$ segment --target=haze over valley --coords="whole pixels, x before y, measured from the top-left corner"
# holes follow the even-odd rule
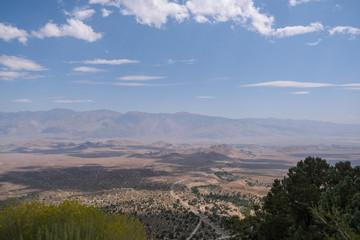
[[[231,119],[199,115],[187,113],[159,114],[132,112],[123,114],[106,110],[83,112],[61,109],[56,109],[49,111],[6,113],[0,113],[0,124],[2,144],[0,146],[0,205],[16,199],[32,200],[38,199],[47,203],[59,203],[67,199],[76,199],[90,206],[95,205],[109,213],[127,214],[140,220],[146,230],[149,239],[225,239],[231,237],[231,232],[225,229],[224,223],[232,216],[243,218],[254,213],[253,205],[261,204],[262,199],[271,188],[273,180],[285,176],[287,171],[299,161],[309,156],[321,156],[333,165],[337,162],[347,160],[354,166],[360,165],[359,125],[300,120],[260,119]]]
[[[268,145],[315,144],[349,144],[358,145],[360,140],[360,124],[340,124],[325,122],[304,120],[262,119],[232,119],[192,114],[184,112],[171,114],[160,113],[129,112],[124,114],[107,110],[81,112],[64,109],[55,109],[50,111],[6,113],[0,113],[0,136],[2,142],[18,140],[39,139],[83,140],[92,139],[132,139],[149,143],[157,141],[168,141],[174,143],[221,143],[246,144],[259,143]]]

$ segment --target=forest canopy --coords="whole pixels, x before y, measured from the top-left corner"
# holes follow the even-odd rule
[[[234,239],[240,239],[244,240],[249,239],[264,239],[268,240],[291,239],[297,240],[304,239],[346,239],[351,240],[360,238],[360,167],[358,166],[353,168],[349,162],[337,162],[335,166],[331,166],[324,160],[320,158],[308,157],[306,159],[298,162],[296,166],[289,169],[287,176],[281,180],[277,179],[274,181],[271,189],[263,199],[261,206],[255,206],[255,213],[241,220],[237,217],[233,217],[226,221],[225,226],[232,231]]]

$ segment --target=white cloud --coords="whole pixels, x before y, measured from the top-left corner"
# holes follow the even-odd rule
[[[198,60],[196,59],[189,59],[179,60],[169,59],[168,58],[167,63],[171,65],[171,64],[180,63],[188,64],[190,65],[198,63]]]
[[[37,71],[42,71],[47,70],[47,69],[32,61],[21,57],[12,56],[2,55],[0,57],[0,64],[4,65],[4,66],[9,68],[12,70],[18,70]]]
[[[94,15],[96,11],[94,9],[90,9],[90,8],[86,6],[87,7],[79,8],[78,7],[73,10],[72,13],[65,12],[65,14],[70,16],[75,19],[82,20],[84,20],[90,18]]]
[[[93,60],[88,60],[82,61],[82,63],[87,64],[97,64],[116,65],[128,64],[139,63],[139,61],[138,60],[124,59],[115,59],[111,60],[101,59],[95,59]]]
[[[169,17],[175,18],[179,23],[191,17],[198,23],[215,23],[232,21],[241,25],[264,36],[271,37],[286,37],[319,31],[322,31],[324,28],[322,24],[318,22],[312,23],[308,26],[289,26],[282,28],[274,29],[274,17],[269,14],[261,12],[261,8],[255,7],[253,0],[219,0],[215,1],[207,0],[191,0],[183,1],[157,0],[90,0],[89,4],[100,4],[104,6],[113,6],[119,8],[122,14],[127,15],[134,15],[139,23],[147,25],[154,26],[159,28],[166,23]],[[295,5],[307,0],[294,1]]]
[[[243,24],[247,26],[251,29],[258,32],[263,35],[268,36],[273,32],[272,26],[274,22],[274,18],[272,16],[262,13],[260,13],[260,9],[255,7],[253,0],[220,0],[216,1],[202,0],[190,0],[186,2],[187,9],[188,8],[194,16],[195,21],[202,23],[209,21],[216,23],[221,22],[232,21]]]
[[[292,92],[289,94],[298,95],[307,95],[311,93],[308,91],[298,91],[296,92]]]
[[[119,82],[115,83],[111,83],[107,85],[122,86],[139,87],[166,87],[177,86],[184,85],[184,83],[180,83],[162,84],[151,83],[129,82]]]
[[[313,1],[321,1],[319,0],[289,0],[290,7],[291,6],[295,6],[299,4],[305,3]]]
[[[214,99],[217,97],[211,96],[198,96],[195,98],[202,99]]]
[[[198,15],[194,17],[195,21],[199,23],[205,23],[209,22],[209,19],[201,15]]]
[[[175,2],[168,2],[168,0],[122,0],[121,2],[124,8],[121,8],[121,12],[125,15],[135,15],[138,22],[144,24],[149,25],[153,25],[159,28],[167,22],[168,17],[175,18],[179,22],[181,22],[190,16],[186,7]]]
[[[77,67],[73,68],[74,71],[81,72],[100,72],[104,71],[104,70],[92,67],[80,66],[82,67]]]
[[[140,86],[151,86],[150,84],[140,83],[114,83],[111,85],[122,86],[135,86],[133,87]]]
[[[108,6],[112,6],[120,8],[120,6],[121,0],[89,0],[89,3],[92,4],[99,4]]]
[[[39,75],[29,74],[28,72],[24,72],[8,71],[0,71],[0,80],[9,81],[13,81],[17,79],[36,79],[45,77],[43,75]]]
[[[243,85],[243,87],[284,87],[303,88],[310,88],[325,87],[336,86],[336,85],[328,83],[322,83],[306,82],[286,81],[269,81],[271,82],[266,82],[251,84]]]
[[[338,27],[334,27],[329,30],[330,35],[339,34],[346,34],[354,36],[355,35],[359,35],[360,33],[360,28],[353,27],[349,26],[336,26]]]
[[[30,99],[28,99],[22,98],[24,99],[16,99],[12,100],[12,102],[23,103],[30,103],[34,102]]]
[[[101,9],[102,13],[102,17],[107,17],[113,12],[110,10],[108,10],[104,8]]]
[[[0,71],[0,79],[6,81],[14,81],[16,79],[24,77],[27,74],[22,72],[6,71]]]
[[[313,32],[322,31],[324,28],[322,24],[318,22],[314,22],[316,23],[312,23],[308,26],[288,26],[283,28],[279,28],[274,31],[273,35],[280,38],[285,37],[293,36],[296,35],[309,33]]]
[[[321,38],[316,41],[314,42],[310,42],[306,44],[310,46],[315,46],[319,44],[322,40]]]
[[[92,100],[55,100],[51,102],[55,103],[91,103],[95,101]]]
[[[89,3],[92,4],[100,4],[106,6],[111,6],[118,7],[123,15],[135,15],[136,19],[139,23],[159,28],[166,23],[169,17],[176,19],[176,21],[181,22],[189,17],[187,7],[176,2],[170,2],[167,0],[90,0]]]
[[[67,19],[67,24],[65,24],[58,26],[58,25],[51,22],[48,23],[38,31],[36,32],[32,32],[32,35],[41,39],[42,39],[46,37],[59,37],[70,36],[90,42],[93,42],[98,40],[102,38],[102,34],[100,33],[95,33],[93,30],[91,26],[84,24],[81,20],[77,19]]]
[[[360,87],[360,83],[354,83],[350,84],[342,84],[339,86],[348,87]]]
[[[154,76],[138,75],[126,75],[128,76],[123,76],[118,78],[118,80],[127,81],[147,81],[152,80],[163,79],[166,77],[162,76]]]
[[[28,34],[25,30],[19,29],[8,24],[0,23],[0,38],[7,42],[13,39],[17,39],[20,42],[26,45]]]
[[[160,84],[154,83],[133,82],[109,82],[93,81],[83,80],[79,80],[77,81],[73,81],[73,83],[89,85],[104,85],[119,86],[138,87],[168,87],[175,86],[186,85],[186,83],[164,83]]]
[[[360,89],[360,83],[342,84],[323,83],[307,82],[286,81],[271,81],[269,82],[264,82],[252,84],[241,85],[240,87],[280,87],[301,88],[309,88],[330,87],[344,87],[344,89],[351,90],[356,90]],[[297,92],[293,92],[290,94],[308,94],[308,92],[304,91],[301,91]]]

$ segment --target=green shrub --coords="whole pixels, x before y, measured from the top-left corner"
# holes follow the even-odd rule
[[[142,227],[138,220],[122,215],[115,214],[111,215],[107,215],[96,207],[85,205],[73,200],[67,200],[57,205],[47,205],[41,201],[25,202],[14,202],[4,207],[0,208],[0,239],[38,240],[114,240],[118,239],[127,240],[139,240],[146,239],[146,232]]]

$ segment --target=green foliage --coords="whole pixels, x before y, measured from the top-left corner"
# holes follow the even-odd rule
[[[224,171],[217,171],[219,172],[214,172],[214,176],[215,175],[221,179],[224,180],[231,181],[235,179],[233,175],[231,173]]]
[[[127,240],[137,239],[139,240],[146,239],[146,234],[138,220],[121,215],[107,215],[96,207],[90,207],[73,200],[67,200],[58,205],[45,205],[45,203],[38,201],[34,201],[29,203],[25,202],[15,202],[0,209],[0,239],[44,240],[107,240],[113,240],[118,239]]]
[[[200,193],[198,187],[194,186],[195,187],[191,187],[192,193],[197,194],[195,195],[200,195]]]
[[[360,235],[354,232],[349,225],[348,222],[344,216],[340,212],[337,208],[333,207],[330,212],[321,207],[318,207],[313,209],[313,213],[319,223],[323,224],[324,228],[323,231],[327,238],[327,239],[331,240],[340,239],[350,240],[355,239],[360,239]],[[333,234],[328,234],[331,233]]]
[[[360,167],[351,168],[350,162],[339,162],[333,167],[326,163],[326,161],[320,158],[307,157],[304,161],[298,162],[296,167],[290,168],[286,177],[282,180],[275,179],[271,189],[263,201],[262,207],[256,210],[254,216],[249,216],[242,220],[232,218],[226,222],[227,228],[233,231],[239,239],[333,239],[360,239]]]
[[[238,197],[226,195],[213,194],[211,191],[210,194],[206,195],[202,195],[206,201],[206,199],[214,199],[223,201],[228,202],[230,202],[237,206],[240,206],[248,208],[248,207],[251,208],[252,206],[252,204],[248,201],[243,199],[239,199]]]

